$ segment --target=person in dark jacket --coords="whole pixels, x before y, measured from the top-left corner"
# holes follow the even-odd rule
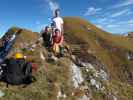
[[[52,35],[50,31],[50,30],[49,26],[46,26],[44,32],[42,34],[43,39],[44,43],[44,46],[48,48],[50,48],[51,47]]]

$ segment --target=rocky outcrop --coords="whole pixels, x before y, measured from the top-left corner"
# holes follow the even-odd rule
[[[83,56],[77,57],[79,56],[72,55],[73,62],[71,67],[70,67],[72,70],[72,77],[73,85],[74,87],[79,89],[83,91],[84,91],[84,95],[79,98],[78,100],[90,100],[92,97],[92,93],[90,87],[92,87],[99,91],[104,91],[105,89],[105,87],[103,83],[108,81],[109,79],[109,77],[107,73],[104,69],[105,66],[101,63],[100,62],[98,59],[90,54],[89,56],[86,55],[86,57]],[[84,84],[87,82],[89,84]],[[85,58],[88,57],[88,58],[91,58],[89,59]],[[88,91],[89,89],[89,93]],[[85,92],[86,91],[88,92]]]
[[[127,54],[127,59],[129,60],[133,60],[133,52],[129,51]]]
[[[127,37],[128,37],[133,39],[133,32],[129,32]]]
[[[81,84],[82,84],[84,80],[82,76],[82,74],[79,67],[73,63],[71,66],[72,76],[72,78],[73,84],[75,88],[79,88]]]

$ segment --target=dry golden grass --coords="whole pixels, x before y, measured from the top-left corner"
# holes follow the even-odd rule
[[[65,30],[65,37],[66,41],[70,44],[76,44],[74,45],[82,44],[80,45],[88,44],[88,50],[93,51],[95,56],[99,58],[98,59],[105,64],[106,68],[108,71],[110,75],[110,77],[118,80],[125,81],[123,82],[130,80],[129,78],[131,71],[130,72],[131,66],[129,63],[129,62],[126,57],[126,53],[129,51],[133,51],[133,49],[132,40],[126,37],[118,35],[114,35],[110,33],[108,33],[98,28],[85,20],[82,19],[77,17],[66,17],[64,18],[65,22],[65,26],[64,24]],[[126,68],[127,72],[129,75],[126,75],[125,70]],[[86,52],[88,51],[83,51]]]
[[[133,41],[126,37],[121,36],[117,35],[113,35],[110,33],[108,33],[99,29],[90,23],[77,17],[66,17],[64,18],[65,24],[64,26],[65,30],[65,39],[66,41],[70,46],[71,49],[73,45],[79,46],[80,47],[79,52],[81,57],[82,55],[80,54],[87,54],[89,49],[89,53],[91,52],[94,56],[102,62],[105,66],[111,79],[113,79],[107,87],[107,89],[111,91],[118,90],[119,92],[118,96],[120,97],[120,100],[132,100],[133,96],[132,85],[129,85],[129,81],[133,81],[129,78],[129,74],[132,72],[133,68],[132,69],[133,64],[132,61],[128,61],[125,57],[125,53],[128,51],[133,51],[133,47],[132,43]],[[21,34],[19,34],[15,43],[11,51],[7,57],[11,57],[15,52],[16,48],[20,50],[26,55],[30,58],[38,65],[38,69],[36,73],[33,74],[36,78],[38,80],[25,88],[21,86],[10,86],[7,89],[5,83],[0,82],[0,87],[2,91],[6,94],[4,97],[0,98],[0,100],[54,100],[58,99],[56,97],[58,92],[61,87],[64,91],[67,96],[66,100],[77,100],[78,97],[74,96],[72,96],[72,92],[74,91],[70,78],[70,71],[69,69],[71,60],[67,58],[63,58],[56,62],[49,62],[43,61],[40,57],[40,51],[46,50],[42,47],[43,46],[37,45],[34,52],[30,52],[21,48],[21,44],[26,43],[35,43],[39,37],[38,34],[32,32],[28,30],[23,30],[22,29]],[[93,98],[95,100],[102,100],[104,93],[99,93],[94,91]],[[19,29],[14,27],[13,26],[11,33]],[[78,94],[76,95],[80,95],[80,91],[76,93]],[[47,51],[46,54],[47,56]]]
[[[27,30],[23,30],[17,37],[17,38],[14,45],[9,54],[8,57],[12,57],[15,52],[15,49],[18,48],[20,52],[22,52],[36,64],[38,68],[37,67],[37,72],[33,73],[37,81],[36,81],[33,83],[24,88],[23,89],[23,85],[21,86],[13,86],[9,85],[9,88],[6,88],[6,84],[1,82],[0,85],[1,90],[5,93],[5,96],[1,98],[0,99],[1,100],[56,100],[57,98],[58,91],[62,88],[67,96],[67,99],[70,100],[72,99],[75,100],[71,95],[73,89],[71,84],[70,77],[70,73],[69,69],[70,65],[70,60],[67,58],[63,58],[61,59],[57,62],[51,62],[43,61],[40,57],[40,51],[41,53],[44,49],[45,50],[43,46],[38,44],[37,43],[37,47],[35,47],[35,51],[28,52],[30,51],[26,50],[23,51],[23,48],[21,48],[21,44],[24,43],[34,43],[36,42],[38,38],[38,34],[32,32]]]

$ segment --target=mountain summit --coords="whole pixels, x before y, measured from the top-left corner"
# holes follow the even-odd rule
[[[33,73],[37,80],[37,81],[28,86],[24,88],[17,86],[10,86],[7,90],[4,83],[0,83],[1,90],[6,94],[2,99],[3,100],[43,100],[132,100],[133,98],[133,67],[132,69],[133,63],[133,44],[132,46],[133,41],[127,37],[116,35],[103,31],[87,21],[77,17],[64,17],[64,30],[65,42],[69,45],[71,53],[65,57],[61,58],[56,61],[47,61],[48,52],[44,46],[43,48],[42,41],[39,34],[26,29],[23,29],[14,27],[8,30],[6,34],[1,38],[4,39],[7,35],[17,33],[16,38],[11,48],[6,57],[11,58],[14,53],[19,51],[23,53],[27,58],[38,66],[37,72]]]

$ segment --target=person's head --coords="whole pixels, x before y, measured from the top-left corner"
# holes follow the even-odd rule
[[[51,24],[51,28],[54,28],[55,24],[53,21]]]
[[[60,33],[60,30],[59,29],[55,29],[55,33]]]
[[[55,17],[61,16],[60,15],[60,9],[56,9],[55,12]]]
[[[55,33],[56,35],[60,35],[60,30],[59,29],[55,29]]]
[[[46,26],[45,28],[45,32],[48,32],[49,30],[49,26]]]

